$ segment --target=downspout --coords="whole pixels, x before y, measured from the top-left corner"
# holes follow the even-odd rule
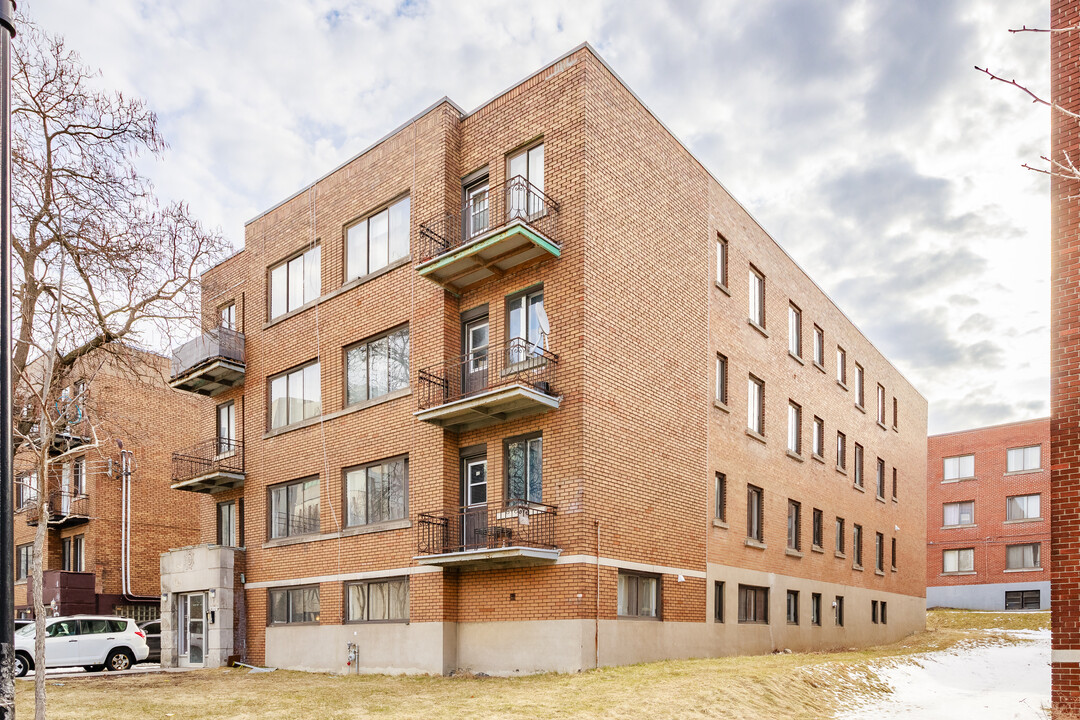
[[[123,450],[122,441],[118,439],[117,443],[121,450],[122,512],[122,535],[121,564],[122,596],[126,601],[141,602],[160,600],[158,595],[134,595],[131,588],[130,570],[131,564],[130,556],[131,538],[131,464],[132,452]]]
[[[596,602],[594,632],[595,660],[595,668],[599,670],[599,630],[600,608],[600,520],[595,521],[596,533]]]

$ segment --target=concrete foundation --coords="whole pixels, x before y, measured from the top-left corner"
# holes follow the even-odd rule
[[[1005,609],[1005,591],[1040,590],[1040,609],[1049,611],[1051,600],[1049,580],[1041,582],[984,584],[928,587],[926,602],[928,608],[939,607],[988,611],[1001,611]]]

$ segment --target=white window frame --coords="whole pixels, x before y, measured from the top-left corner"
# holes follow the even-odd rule
[[[1006,519],[1012,521],[1025,521],[1038,520],[1042,519],[1041,514],[1041,493],[1032,493],[1032,494],[1009,496],[1006,502],[1007,515]]]
[[[948,481],[969,479],[975,477],[975,454],[965,454],[961,455],[951,456],[943,458],[943,477],[944,481]],[[964,471],[970,466],[970,474]]]
[[[1041,455],[1041,444],[1010,448],[1007,451],[1007,472],[1026,472],[1042,470]]]
[[[345,230],[345,248],[346,282],[374,273],[410,255],[409,243],[411,216],[411,201],[408,195],[348,226]],[[378,233],[373,237],[372,232]]]
[[[290,426],[321,415],[321,369],[319,361],[315,361],[268,378],[269,398],[268,408],[270,413],[269,424],[271,430]],[[280,416],[278,412],[279,407],[284,409]],[[279,401],[285,404],[280,406],[276,405]],[[298,394],[294,394],[294,389],[298,389]]]
[[[801,406],[789,400],[788,415],[788,432],[787,447],[788,451],[796,455],[801,455],[801,427],[802,411]]]
[[[789,341],[788,349],[790,354],[801,359],[802,355],[802,340],[801,325],[802,317],[801,310],[791,302],[789,305],[789,321],[788,325]]]
[[[765,301],[766,295],[764,274],[751,265],[749,269],[748,315],[751,322],[758,327],[764,329],[766,320]]]
[[[942,518],[943,516],[942,527],[946,528],[953,527],[964,527],[976,524],[974,516],[974,500],[967,500],[945,503],[943,503]]]
[[[762,437],[764,434],[764,381],[750,374],[748,381],[748,399],[747,403],[748,411],[748,429]]]
[[[268,273],[268,313],[271,320],[295,311],[318,298],[321,293],[321,245],[317,244],[307,250],[271,267]]]

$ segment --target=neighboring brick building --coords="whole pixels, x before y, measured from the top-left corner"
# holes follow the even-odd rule
[[[1022,609],[1046,609],[1050,607],[1050,517],[1049,418],[1026,421],[932,436],[928,438],[927,493],[927,607],[948,607],[981,610]]]
[[[74,382],[55,403],[75,422],[54,443],[48,481],[40,483],[31,452],[17,454],[15,535],[16,573],[15,603],[17,612],[28,617],[32,612],[32,546],[41,514],[39,499],[47,498],[50,506],[45,543],[43,601],[59,614],[88,613],[118,613],[138,618],[156,616],[160,601],[159,556],[165,550],[199,540],[199,510],[205,499],[170,491],[171,451],[176,440],[191,436],[198,418],[213,404],[201,398],[175,392],[164,382],[170,371],[167,358],[125,348],[125,359],[100,351],[85,358]],[[130,568],[125,588],[123,481],[123,460],[117,440],[121,440],[130,462]]]
[[[588,46],[582,46],[468,114],[445,98],[325,177],[246,224],[245,249],[203,276],[204,339],[183,349],[174,387],[215,396],[219,408],[202,415],[204,447],[229,448],[230,453],[180,452],[176,488],[213,493],[219,511],[204,515],[204,548],[186,548],[162,558],[165,662],[191,665],[192,641],[211,664],[235,652],[269,666],[448,673],[458,668],[502,674],[577,669],[655,659],[859,645],[893,641],[924,626],[926,402]],[[210,464],[184,471],[185,459],[197,455]]]

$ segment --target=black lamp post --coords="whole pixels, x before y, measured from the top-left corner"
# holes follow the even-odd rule
[[[11,41],[15,34],[15,0],[0,0],[0,720],[15,718],[14,695],[14,582],[13,495],[14,491],[13,456],[12,378],[11,365],[12,337],[12,300],[13,292],[11,262],[12,257],[11,188]]]

